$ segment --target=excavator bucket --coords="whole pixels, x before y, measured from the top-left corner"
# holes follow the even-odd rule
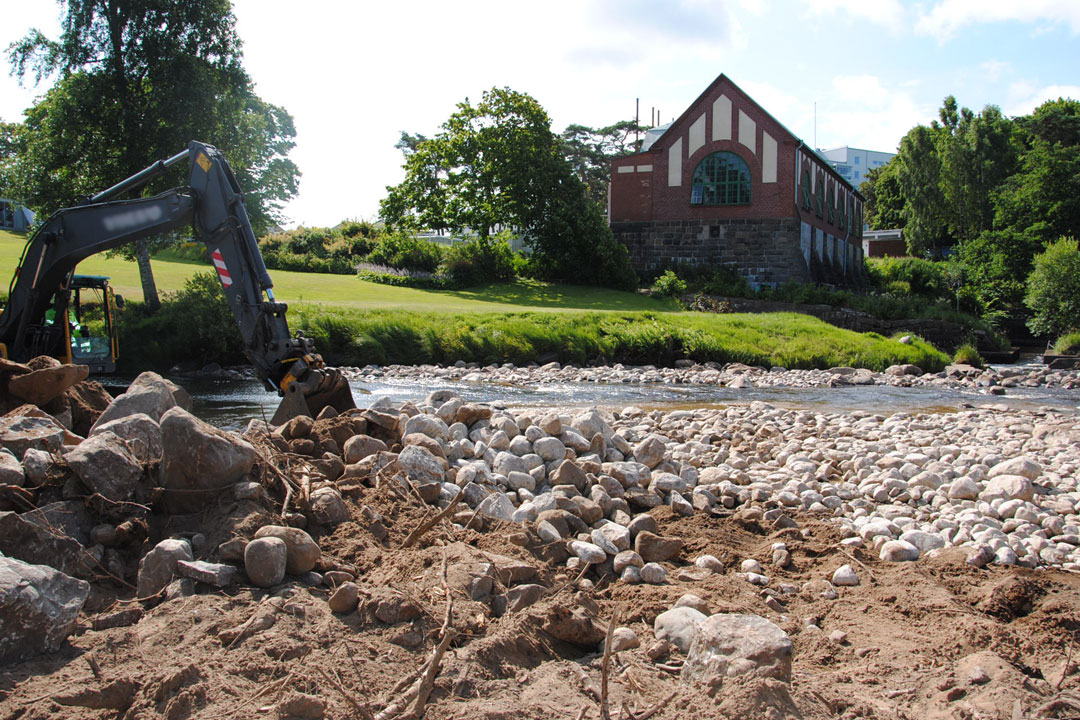
[[[339,413],[356,407],[347,379],[332,367],[309,371],[304,380],[291,382],[271,421],[272,425],[281,425],[295,417],[304,415],[315,418],[327,407],[332,407]]]

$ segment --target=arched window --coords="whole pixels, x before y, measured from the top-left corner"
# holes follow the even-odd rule
[[[703,159],[698,165],[693,174],[691,204],[712,206],[719,205],[736,205],[749,204],[751,200],[751,178],[749,169],[745,161],[736,154],[729,152],[714,152]]]

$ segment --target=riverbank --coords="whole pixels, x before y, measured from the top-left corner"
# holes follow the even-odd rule
[[[1051,369],[1044,365],[994,366],[982,369],[960,364],[949,365],[938,372],[927,372],[911,363],[890,366],[881,373],[862,368],[840,367],[804,370],[775,366],[768,368],[737,363],[720,364],[680,361],[677,367],[636,366],[619,364],[583,367],[552,362],[542,365],[535,363],[519,366],[511,363],[483,366],[461,362],[449,366],[435,365],[392,365],[342,369],[351,379],[372,380],[380,378],[411,379],[437,379],[469,383],[546,385],[551,384],[581,383],[687,385],[719,386],[740,389],[760,387],[797,388],[859,386],[920,387],[975,390],[1001,396],[1011,388],[1058,388],[1066,390],[1080,389],[1080,370]]]
[[[30,449],[5,470],[22,492],[3,496],[39,507],[0,514],[19,533],[0,533],[6,565],[32,579],[59,563],[90,581],[54,581],[74,594],[47,622],[64,633],[44,654],[8,662],[0,686],[0,714],[28,719],[127,716],[395,717],[416,706],[428,717],[600,717],[603,703],[627,717],[680,718],[690,706],[701,719],[748,717],[856,718],[1043,717],[1074,713],[1080,675],[1068,652],[1080,606],[1080,422],[1075,412],[987,407],[929,414],[796,410],[758,402],[702,409],[512,410],[464,400],[448,389],[393,400],[384,396],[364,410],[271,428],[253,420],[242,434],[217,431],[189,416],[187,392],[148,373],[104,409],[104,423],[85,440],[56,427],[57,452]],[[13,562],[31,537],[55,543],[30,566]],[[678,370],[755,378],[785,374],[724,367]],[[5,421],[31,417],[40,432],[54,426],[48,413],[24,410]],[[1020,374],[999,381],[1075,382],[1076,377]],[[27,640],[0,644],[0,651],[21,656],[32,644]],[[34,627],[21,609],[7,639]],[[17,424],[0,433],[6,447],[27,427]],[[644,377],[658,369],[592,368]],[[883,375],[898,382],[932,381],[924,375]],[[536,374],[587,369],[537,366]]]

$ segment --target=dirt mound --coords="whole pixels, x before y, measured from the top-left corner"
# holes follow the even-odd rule
[[[433,511],[417,499],[401,498],[383,488],[359,487],[348,502],[352,519],[331,529],[312,527],[329,565],[349,565],[357,571],[361,609],[339,616],[327,609],[328,589],[295,582],[270,592],[253,588],[175,597],[147,610],[133,625],[92,629],[96,621],[132,607],[122,585],[99,591],[99,601],[68,649],[55,656],[10,666],[0,680],[0,716],[17,718],[146,718],[243,717],[289,710],[299,717],[372,717],[404,696],[440,642],[448,587],[455,601],[449,625],[454,629],[426,704],[425,718],[508,718],[597,717],[603,682],[602,641],[608,619],[620,607],[619,624],[637,632],[641,646],[614,654],[608,672],[608,701],[614,717],[682,718],[690,707],[698,718],[849,718],[1012,717],[1017,702],[1024,717],[1067,717],[1080,684],[1070,649],[1080,608],[1080,577],[1066,572],[967,567],[962,553],[946,553],[921,563],[887,564],[861,551],[841,549],[830,525],[798,517],[801,528],[769,532],[736,516],[678,518],[665,509],[654,510],[662,534],[685,537],[691,553],[711,553],[730,566],[727,573],[699,573],[689,564],[670,565],[668,585],[625,585],[592,570],[580,579],[528,547],[529,532],[506,522],[481,533],[438,525],[416,547],[401,549],[404,538]],[[679,678],[680,654],[672,649],[653,658],[652,620],[689,591],[703,599],[711,611],[764,615],[786,631],[795,645],[792,683],[750,678],[728,680],[721,691],[684,685]],[[225,503],[200,515],[174,519],[168,531],[203,532],[209,548],[233,535],[248,536],[261,521],[250,503]],[[864,581],[830,600],[814,590],[839,564],[856,565]],[[527,575],[529,583],[545,588],[534,604],[514,611],[498,600],[523,583],[502,566]],[[773,577],[772,587],[793,587],[791,594],[755,587],[734,571],[743,558],[757,558]],[[489,565],[492,591],[473,599],[467,582]],[[774,542],[785,542],[792,560],[784,569],[771,565]],[[380,517],[383,531],[371,533],[372,515]],[[268,518],[274,512],[269,505],[256,507]],[[390,615],[372,610],[380,602]]]

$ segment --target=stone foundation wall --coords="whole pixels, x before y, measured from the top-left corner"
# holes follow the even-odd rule
[[[636,270],[647,272],[660,270],[678,265],[712,265],[733,267],[756,287],[765,284],[779,284],[787,281],[810,282],[814,279],[804,257],[800,243],[800,223],[797,218],[782,219],[721,219],[656,222],[624,222],[611,224],[615,238],[627,246],[631,263]]]

